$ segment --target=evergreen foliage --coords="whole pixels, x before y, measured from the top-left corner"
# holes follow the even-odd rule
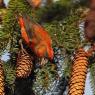
[[[81,21],[81,15],[82,13],[78,10],[83,7],[84,9],[84,5],[87,5],[85,0],[80,0],[80,2],[74,2],[71,0],[58,0],[60,1],[49,3],[53,0],[48,0],[48,4],[39,8],[40,9],[35,10],[28,4],[27,0],[10,0],[7,9],[0,9],[0,16],[2,12],[3,18],[2,27],[0,27],[0,57],[4,51],[4,50],[8,50],[10,54],[10,60],[4,64],[4,68],[6,85],[6,91],[7,95],[35,95],[34,93],[36,93],[36,95],[45,95],[50,91],[50,94],[48,95],[60,95],[64,93],[65,90],[66,92],[66,87],[68,87],[68,80],[70,76],[70,73],[72,65],[72,57],[75,50],[81,46],[83,46],[89,44],[85,42],[85,43],[81,41],[81,38],[79,30],[79,21]],[[41,67],[41,66],[36,67],[37,63],[35,61],[34,67],[35,71],[31,73],[29,77],[24,79],[22,78],[20,79],[15,77],[15,64],[17,60],[17,56],[18,52],[20,49],[19,43],[19,39],[21,39],[20,30],[20,28],[17,21],[16,16],[18,13],[27,14],[34,20],[38,22],[44,26],[50,34],[53,41],[53,48],[57,47],[62,49],[61,53],[63,57],[62,60],[57,61],[57,64],[55,61],[51,63],[52,62],[46,62],[48,63]],[[95,64],[91,64],[90,68],[92,84],[94,83],[95,78],[94,70]],[[59,84],[57,85],[56,83],[53,85],[52,84],[55,79]],[[51,86],[56,86],[55,87],[53,90],[49,90],[54,87]],[[59,53],[55,55],[57,55],[58,59],[59,57]],[[92,86],[93,90],[95,88],[93,84]],[[28,50],[28,47],[24,46],[27,50]],[[59,51],[59,49],[58,49],[53,52]],[[60,74],[60,70],[62,69],[62,71]],[[59,85],[61,85],[62,89],[61,89]],[[59,89],[60,89],[59,92],[61,93],[58,93],[58,90]],[[28,52],[30,53],[30,49]],[[60,79],[56,79],[60,77]],[[59,88],[58,89],[54,89],[57,88]],[[58,65],[61,64],[60,66]],[[58,70],[59,67],[59,72]],[[64,81],[64,85],[63,83]]]

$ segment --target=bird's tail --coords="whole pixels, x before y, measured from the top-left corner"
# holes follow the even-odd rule
[[[28,37],[30,40],[31,41],[33,37],[33,32],[31,28],[31,27],[30,23],[31,25],[30,17],[29,16],[25,14],[24,14],[19,13],[15,14],[15,16],[21,28],[25,28],[26,32],[26,33],[28,36]]]

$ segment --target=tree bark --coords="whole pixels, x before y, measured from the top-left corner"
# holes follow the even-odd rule
[[[0,8],[5,8],[4,0],[0,0]]]
[[[46,4],[49,5],[53,3],[53,0],[47,0]]]

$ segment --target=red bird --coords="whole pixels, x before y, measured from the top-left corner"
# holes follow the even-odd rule
[[[26,43],[32,50],[36,55],[37,56],[41,58],[46,57],[50,59],[51,60],[52,60],[54,55],[53,56],[52,41],[49,35],[45,29],[40,25],[37,23],[33,22],[30,18],[30,17],[23,15],[25,16],[19,16],[19,22],[21,29],[21,33],[22,37]]]

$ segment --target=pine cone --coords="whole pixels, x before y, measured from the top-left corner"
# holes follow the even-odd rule
[[[5,95],[4,86],[5,86],[4,79],[4,72],[1,60],[0,61],[0,95]]]
[[[84,93],[85,84],[87,72],[88,66],[88,58],[85,56],[87,56],[85,51],[83,49],[79,49],[75,55],[74,62],[72,69],[70,82],[69,85],[69,90],[68,95],[83,95]]]
[[[21,50],[18,55],[17,63],[16,72],[16,76],[19,78],[25,78],[29,76],[30,75],[33,68],[32,58],[31,57],[25,50]]]

